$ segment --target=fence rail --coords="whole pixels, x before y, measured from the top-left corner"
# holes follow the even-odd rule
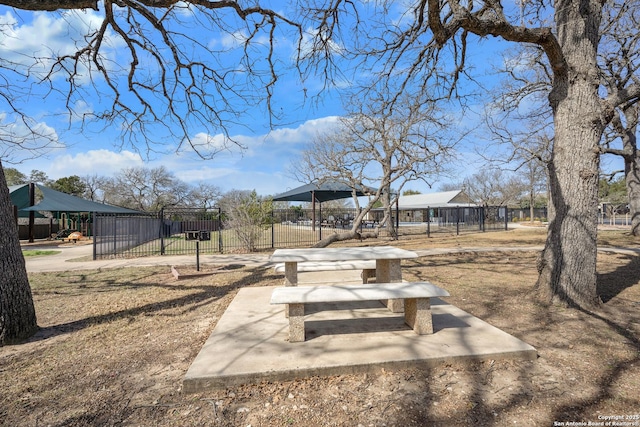
[[[218,208],[210,210],[194,209],[166,209],[157,213],[142,215],[94,214],[94,259],[122,257],[138,257],[156,255],[188,255],[197,253],[206,254],[228,252],[243,252],[288,247],[308,247],[331,234],[350,231],[357,212],[353,209],[327,209],[314,215],[313,210],[297,209],[272,210],[268,218],[262,218],[257,224],[230,228],[223,212]],[[506,229],[510,216],[505,208],[481,207],[458,207],[454,208],[429,208],[408,212],[395,212],[392,221],[393,227],[392,232],[400,236],[407,235],[441,233],[459,233]],[[360,230],[372,229],[380,225],[384,213],[374,210],[363,223]],[[388,230],[380,229],[381,236],[388,235]]]

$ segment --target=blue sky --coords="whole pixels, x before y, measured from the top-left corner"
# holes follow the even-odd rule
[[[1,150],[4,167],[14,167],[27,174],[34,169],[43,171],[52,179],[73,175],[96,175],[111,176],[126,167],[151,167],[164,166],[178,178],[190,184],[206,181],[218,186],[224,191],[235,189],[254,190],[263,195],[276,194],[301,185],[288,171],[301,149],[319,132],[330,128],[344,112],[335,89],[327,91],[318,104],[304,97],[304,89],[313,94],[323,82],[312,77],[303,83],[292,73],[285,73],[276,87],[274,105],[282,114],[282,120],[271,130],[264,107],[249,108],[246,113],[237,118],[238,125],[229,125],[230,135],[247,148],[242,150],[233,145],[210,160],[202,160],[190,150],[176,150],[177,141],[167,137],[165,146],[154,146],[154,152],[148,152],[144,146],[124,144],[118,139],[119,129],[96,123],[85,126],[82,132],[77,117],[65,115],[63,98],[51,92],[45,97],[45,88],[33,85],[34,79],[25,81],[24,105],[35,120],[35,126],[42,131],[54,133],[60,142],[43,150],[30,151],[22,150]],[[80,40],[88,28],[96,28],[101,19],[100,12],[48,13],[17,12],[0,6],[0,23],[4,29],[0,44],[0,59],[15,61],[31,67],[30,71],[35,78],[45,70],[46,61],[41,65],[25,62],[36,52],[44,56],[49,51],[72,53],[74,41]],[[437,190],[437,185],[459,180],[476,172],[483,164],[473,152],[472,142],[459,145],[459,160],[452,168],[452,176],[444,178],[431,190],[422,182],[405,187],[425,192]],[[212,49],[234,46],[240,39],[228,34],[204,32],[193,37]],[[73,106],[78,111],[96,111],[101,103],[109,101],[87,94],[74,99]],[[487,52],[497,47],[486,41],[481,50],[471,51],[470,61],[476,60],[475,69],[488,70]],[[477,104],[466,117],[451,115],[460,120],[461,129],[479,128],[481,106]],[[278,61],[285,61],[292,58],[294,45],[282,34],[277,45]],[[105,49],[105,55],[111,55],[115,69],[122,44],[117,38],[111,38],[112,45]],[[213,141],[220,140],[220,134],[210,134],[195,127],[190,130],[190,136],[196,140],[203,138]],[[469,135],[468,141],[483,143],[481,133]],[[11,116],[0,111],[0,120],[9,124]],[[54,84],[63,86],[64,81],[54,78]],[[482,79],[491,80],[485,75],[478,75]],[[10,161],[22,161],[14,165]],[[229,62],[236,59],[230,55]]]

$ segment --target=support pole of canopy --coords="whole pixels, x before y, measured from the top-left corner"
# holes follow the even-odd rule
[[[34,241],[34,235],[35,211],[29,211],[28,232],[28,241],[32,244]],[[34,206],[35,202],[35,184],[30,182],[29,187],[29,207]]]
[[[93,260],[96,260],[97,258],[97,243],[96,239],[92,239],[93,255]],[[94,218],[95,221],[95,212],[93,212]]]
[[[311,193],[312,205],[312,232],[315,232],[316,216],[315,204],[316,200],[315,195],[315,191],[312,191]]]
[[[323,219],[322,212],[322,202],[319,202],[319,240],[322,240],[322,223]]]

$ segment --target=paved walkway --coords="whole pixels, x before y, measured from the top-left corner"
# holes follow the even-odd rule
[[[38,245],[36,249],[45,250],[55,250],[61,252],[53,255],[26,257],[27,272],[74,271],[96,269],[105,269],[126,267],[187,265],[196,264],[196,255],[172,255],[131,258],[118,258],[103,260],[92,260],[93,252],[93,247],[89,244],[73,246],[59,246],[55,244],[48,245]],[[261,253],[257,254],[228,254],[200,255],[200,265],[217,265],[240,264],[259,267],[269,265],[270,253]],[[414,250],[419,256],[440,255],[450,253],[502,251],[522,251],[541,250],[542,246],[529,246],[525,247],[489,247],[475,248],[471,247],[449,248],[442,248]],[[26,245],[23,249],[29,249]]]
[[[28,272],[72,271],[98,269],[106,269],[127,267],[189,265],[196,265],[196,255],[153,256],[123,259],[122,258],[103,260],[92,260],[93,252],[93,246],[89,244],[73,246],[59,246],[52,244],[51,246],[39,245],[36,249],[45,250],[57,250],[61,252],[54,255],[26,257],[26,267]],[[264,266],[269,265],[269,254],[218,254],[214,255],[200,255],[200,265],[218,265],[239,264],[255,266]],[[25,245],[24,249],[29,249]]]
[[[311,304],[306,309],[305,323],[307,331],[305,342],[288,342],[288,326],[283,307],[269,304],[273,287],[252,287],[241,289],[224,313],[184,377],[183,390],[188,393],[201,392],[235,385],[268,381],[281,381],[320,375],[333,375],[375,372],[381,369],[422,368],[433,367],[454,361],[469,361],[503,359],[536,360],[537,350],[523,341],[438,298],[432,300],[434,334],[417,335],[405,324],[403,313],[392,313],[380,302],[337,303]]]

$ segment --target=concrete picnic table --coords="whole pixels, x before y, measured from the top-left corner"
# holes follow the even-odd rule
[[[402,282],[401,260],[405,259],[418,258],[418,253],[390,246],[373,246],[371,247],[325,248],[277,249],[270,258],[271,263],[285,263],[285,286],[298,286],[298,262],[341,262],[375,260],[376,264],[376,283]],[[393,300],[388,303],[388,308],[395,312],[402,311],[402,301]]]

